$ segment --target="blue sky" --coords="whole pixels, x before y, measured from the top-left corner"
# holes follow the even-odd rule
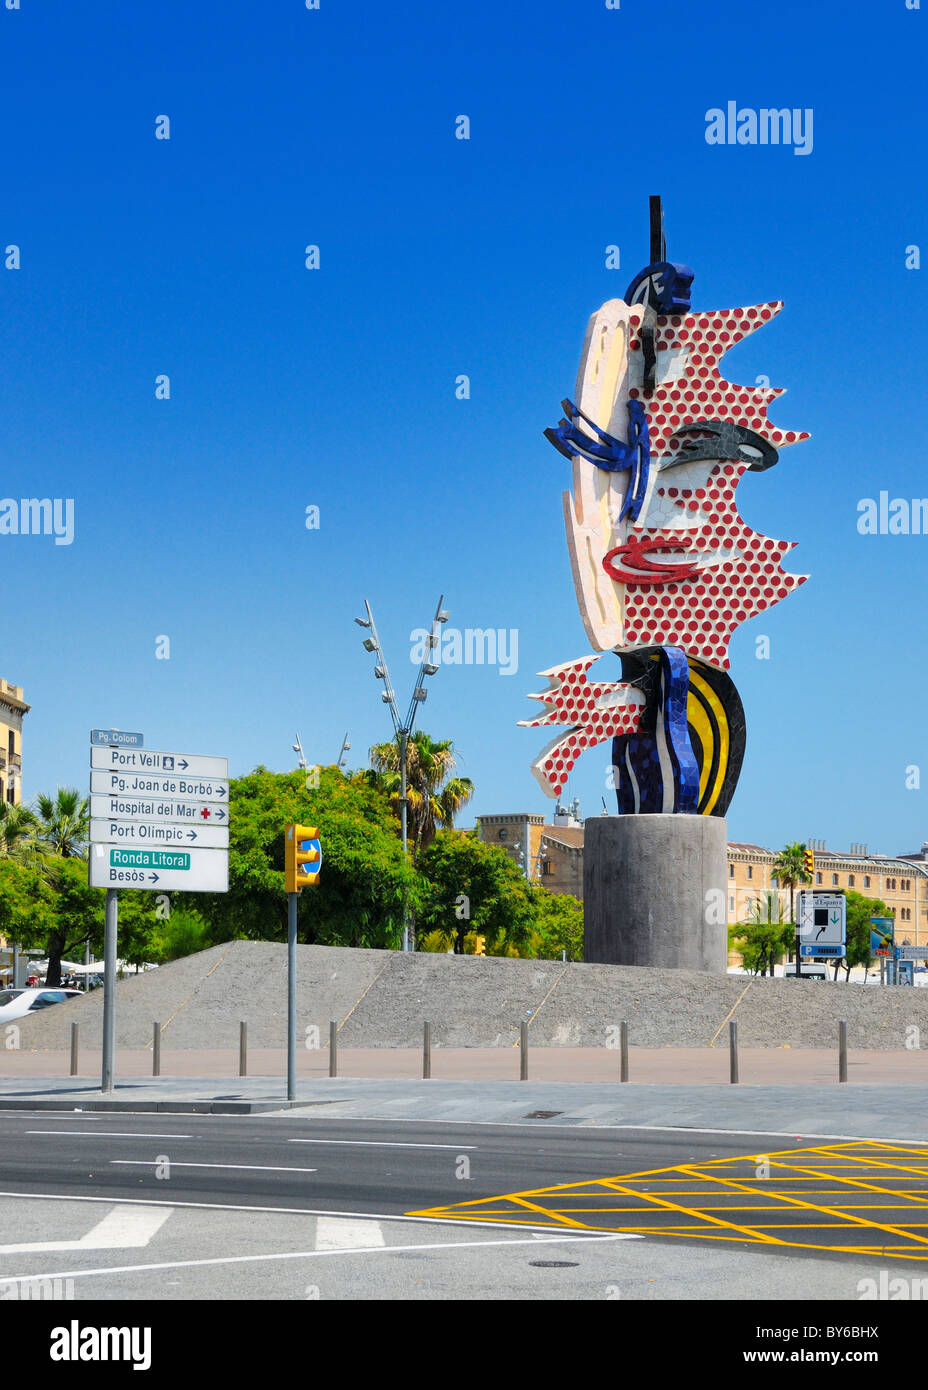
[[[928,840],[925,622],[928,536],[858,534],[860,498],[928,496],[923,463],[926,270],[906,270],[905,247],[928,244],[923,152],[926,13],[889,0],[858,13],[844,5],[638,3],[403,5],[208,0],[140,5],[23,0],[19,11],[0,10],[0,110],[3,126],[0,244],[21,246],[22,269],[0,271],[4,350],[0,386],[4,495],[74,498],[76,539],[0,535],[4,618],[0,674],[26,688],[24,795],[86,781],[91,726],[144,730],[148,746],[229,755],[232,771],[290,767],[297,729],[310,761],[334,762],[347,728],[355,766],[391,729],[353,618],[371,600],[401,703],[411,692],[410,630],[428,623],[440,592],[456,627],[517,629],[519,670],[447,665],[431,683],[423,727],[454,742],[477,789],[471,813],[552,809],[528,770],[546,731],[520,729],[539,670],[589,652],[572,587],[560,502],[570,467],[541,437],[573,388],[587,317],[648,262],[647,195],[663,195],[670,257],[692,265],[697,310],[785,299],[784,313],[725,359],[729,379],[788,387],[771,420],[814,436],[741,485],[741,512],[760,531],[799,542],[786,567],[812,575],[802,590],[734,635],[731,672],[747,710],[749,751],[728,820],[730,837],[774,845],[809,836],[895,854]],[[727,104],[813,109],[814,149],[707,145],[705,111]],[[602,809],[607,747],[582,758],[568,788],[588,815]],[[155,400],[155,376],[170,375],[171,400]],[[320,270],[305,269],[303,248],[320,246]],[[155,140],[155,118],[170,116],[171,140]],[[605,269],[605,247],[620,246],[621,270]],[[770,660],[754,659],[757,635],[770,636]],[[455,139],[457,115],[470,116],[471,140]],[[471,399],[455,399],[455,378],[471,377]],[[905,788],[911,765],[925,776],[925,791]],[[306,506],[320,507],[319,530],[305,529]],[[171,638],[170,660],[155,659],[160,635]]]

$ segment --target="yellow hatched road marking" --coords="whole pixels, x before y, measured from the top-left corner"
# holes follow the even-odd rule
[[[828,1215],[835,1215],[835,1209],[823,1207],[812,1203],[805,1202],[798,1198],[781,1194],[782,1202],[805,1210],[822,1212]],[[865,1218],[847,1214],[847,1220],[869,1228],[887,1231],[896,1235],[900,1234],[899,1227],[886,1224],[869,1221]],[[747,1190],[742,1186],[730,1180],[726,1185],[741,1191]],[[914,1235],[912,1239],[928,1245],[928,1239]],[[877,1191],[870,1188],[866,1190]],[[839,1181],[847,1181],[840,1178]]]
[[[875,1249],[892,1258],[924,1258],[928,1251],[928,1237],[918,1234],[928,1223],[903,1219],[928,1205],[928,1189],[894,1190],[885,1183],[904,1182],[912,1176],[928,1178],[928,1148],[866,1141],[845,1144],[823,1145],[751,1155],[741,1155],[511,1193],[408,1213],[463,1220],[491,1220],[515,1226],[538,1225],[531,1214],[536,1213],[549,1224],[597,1231],[621,1229],[639,1235],[672,1236],[854,1254],[873,1254]],[[833,1232],[854,1228],[894,1236],[903,1244],[832,1244],[827,1238],[817,1241],[787,1241],[769,1233],[807,1230]],[[712,1213],[786,1214],[790,1211],[808,1213],[811,1221],[764,1221],[747,1226]],[[772,1178],[733,1177],[732,1169],[763,1161],[778,1171]],[[581,1206],[576,1203],[609,1192],[636,1205]],[[905,1223],[897,1226],[856,1213],[899,1212]],[[843,1201],[866,1194],[893,1199],[889,1202]],[[619,1227],[589,1219],[601,1216],[626,1219]],[[778,1189],[787,1182],[807,1185],[791,1195]],[[907,1161],[924,1157],[926,1167],[891,1161],[894,1154]],[[716,1198],[711,1204],[693,1206],[680,1199]],[[836,1199],[832,1205],[811,1201],[812,1197]],[[655,1224],[653,1219],[659,1212],[667,1220]],[[728,1195],[733,1204],[717,1204]],[[507,1202],[523,1210],[506,1209]]]

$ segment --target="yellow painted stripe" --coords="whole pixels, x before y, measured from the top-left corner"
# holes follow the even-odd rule
[[[691,666],[689,675],[690,683],[696,687],[703,696],[713,713],[717,727],[717,734],[713,742],[718,744],[718,768],[715,780],[703,814],[710,814],[720,795],[728,765],[730,742],[727,717],[723,705],[705,679]],[[687,713],[689,719],[689,701]],[[703,789],[701,784],[700,789],[701,794]]]

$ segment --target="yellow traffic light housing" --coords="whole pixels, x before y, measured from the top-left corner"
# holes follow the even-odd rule
[[[314,885],[318,880],[321,863],[321,848],[318,842],[318,829],[314,827],[297,824],[292,824],[287,827],[285,837],[285,887],[287,893],[299,893],[304,887]]]
[[[814,873],[814,852],[810,849],[806,849],[804,853],[804,867],[810,878],[811,879]]]

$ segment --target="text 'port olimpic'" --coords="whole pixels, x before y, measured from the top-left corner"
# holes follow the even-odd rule
[[[738,513],[735,494],[743,473],[772,468],[782,447],[810,438],[769,424],[766,409],[784,390],[731,385],[718,369],[723,353],[778,315],[782,302],[703,312],[691,311],[692,269],[667,261],[660,198],[651,197],[651,263],[631,281],[623,299],[608,300],[589,320],[573,400],[563,401],[564,418],[545,436],[573,464],[572,491],[564,494],[566,530],[579,609],[593,652],[544,670],[549,689],[530,697],[545,702],[546,713],[524,725],[570,725],[540,753],[532,768],[547,796],[558,797],[580,753],[610,739],[619,815],[586,822],[584,960],[725,970],[727,955],[725,911],[726,814],[739,776],[745,745],[745,715],[729,669],[729,641],[738,624],[780,601],[808,578],[784,572],[780,562],[794,544],[765,537],[747,526]],[[606,651],[619,655],[619,672],[597,666]]]

